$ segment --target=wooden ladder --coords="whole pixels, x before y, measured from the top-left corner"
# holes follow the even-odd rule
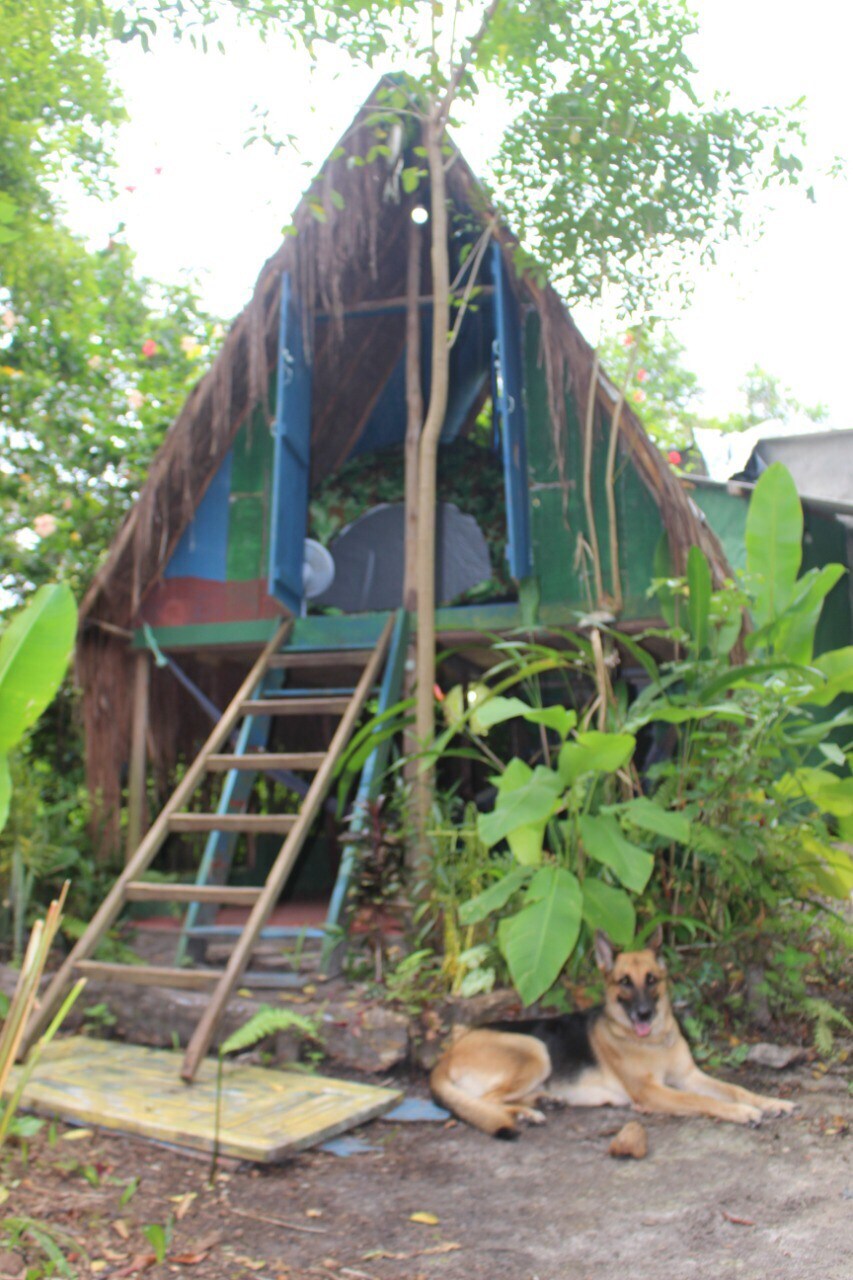
[[[27,1030],[23,1046],[25,1053],[47,1026],[71,984],[81,975],[145,985],[158,985],[213,992],[187,1048],[180,1073],[185,1080],[192,1080],[212,1041],[228,1001],[244,974],[257,941],[282,891],[328,791],[338,759],[345,748],[385,659],[395,619],[390,617],[372,652],[365,654],[364,668],[352,694],[258,697],[269,669],[308,664],[306,655],[281,649],[292,625],[289,620],[277,629],[189,769],[48,987]],[[264,758],[264,765],[315,772],[297,814],[195,813],[182,812],[205,773],[258,768],[245,762],[253,757],[222,750],[240,721],[250,717],[333,714],[341,718],[326,753],[280,753]],[[149,901],[246,906],[252,909],[223,970],[207,967],[177,968],[164,966],[107,964],[90,958],[127,903]],[[159,884],[140,880],[171,833],[194,832],[275,832],[286,836],[262,888],[240,888],[217,883]],[[352,655],[329,655],[329,662],[351,660]]]

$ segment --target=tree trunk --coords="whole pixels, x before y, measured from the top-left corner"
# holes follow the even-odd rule
[[[421,429],[423,424],[423,398],[421,382],[420,297],[422,232],[419,226],[410,220],[408,233],[406,335],[406,392],[407,420],[404,457],[405,463],[405,543],[403,605],[406,610],[413,611],[417,608],[418,472],[418,459]]]
[[[419,748],[424,751],[434,737],[436,472],[438,444],[447,409],[449,373],[450,283],[446,186],[442,146],[444,127],[440,108],[433,103],[425,126],[425,141],[430,178],[433,317],[430,400],[420,442],[418,482],[417,610],[416,710],[415,727]],[[416,823],[415,862],[420,864],[430,854],[427,830],[432,790],[432,770],[420,767],[417,772],[414,798]]]

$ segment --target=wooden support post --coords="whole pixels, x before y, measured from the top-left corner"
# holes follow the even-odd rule
[[[146,744],[148,724],[150,661],[147,651],[141,650],[135,655],[131,728],[131,741],[128,786],[128,811],[127,840],[125,862],[129,861],[139,844],[148,824],[146,789]]]

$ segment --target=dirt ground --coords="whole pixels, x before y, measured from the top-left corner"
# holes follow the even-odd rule
[[[34,1139],[26,1166],[16,1153],[0,1174],[7,1195],[0,1216],[28,1217],[48,1226],[69,1257],[69,1275],[111,1277],[184,1275],[212,1280],[317,1280],[660,1280],[752,1280],[849,1280],[853,1273],[853,1173],[850,1138],[853,1110],[848,1079],[841,1069],[815,1075],[809,1067],[792,1072],[744,1071],[735,1078],[764,1092],[781,1092],[799,1103],[794,1117],[770,1120],[755,1130],[703,1120],[645,1117],[650,1153],[643,1161],[617,1161],[606,1154],[611,1136],[628,1117],[621,1111],[552,1109],[545,1127],[527,1130],[516,1143],[497,1142],[454,1122],[410,1123],[375,1121],[356,1132],[373,1150],[343,1158],[321,1151],[305,1152],[284,1164],[261,1168],[225,1161],[211,1189],[208,1161],[138,1140],[60,1126]],[[31,1234],[0,1256],[0,1277],[20,1277],[45,1257]],[[150,1240],[173,1219],[166,1260],[159,1264]],[[409,1096],[426,1096],[423,1078],[396,1077]]]

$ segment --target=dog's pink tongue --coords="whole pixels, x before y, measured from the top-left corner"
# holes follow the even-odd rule
[[[641,1037],[645,1037],[648,1036],[651,1030],[651,1023],[639,1022],[635,1022],[634,1025],[636,1033]]]

